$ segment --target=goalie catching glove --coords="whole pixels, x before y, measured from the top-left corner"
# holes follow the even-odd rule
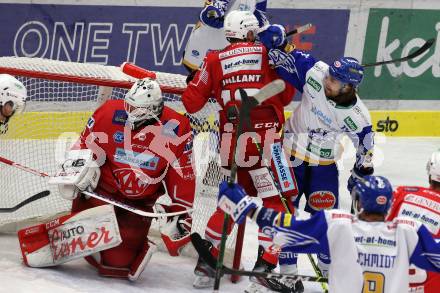
[[[100,169],[96,162],[93,159],[93,152],[88,149],[83,149],[79,150],[71,150],[66,154],[66,158],[59,171],[49,180],[49,184],[58,185],[59,193],[64,199],[71,200],[75,199],[80,191],[89,190],[94,190],[97,186],[100,176]]]
[[[218,204],[219,208],[231,216],[234,222],[240,224],[245,220],[247,214],[254,209],[260,209],[262,205],[253,198],[247,195],[244,190],[240,185],[236,184],[230,184],[224,180],[220,185],[219,191]]]
[[[192,217],[188,214],[184,214],[182,215],[173,217],[168,219],[165,223],[161,223],[160,228],[161,237],[168,251],[171,256],[179,256],[182,249],[191,241],[190,237],[192,224]],[[188,209],[188,207],[178,204],[173,203],[169,206],[162,205],[160,204],[156,205],[156,210],[163,213],[172,212],[176,212]]]

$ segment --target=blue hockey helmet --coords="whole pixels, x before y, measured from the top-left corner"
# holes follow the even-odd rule
[[[352,195],[355,200],[359,200],[361,204],[361,207],[364,211],[372,213],[385,214],[387,213],[390,206],[391,201],[393,192],[392,186],[388,179],[384,177],[380,176],[365,176],[357,181],[352,191]]]
[[[350,57],[342,57],[332,63],[329,67],[329,74],[341,82],[345,84],[352,84],[355,88],[360,84],[363,78],[364,70],[363,66],[359,62],[357,59]]]

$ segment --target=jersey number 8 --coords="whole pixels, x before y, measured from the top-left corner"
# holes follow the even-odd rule
[[[363,273],[364,282],[363,287],[362,293],[384,293],[385,277],[382,273],[374,272],[368,272],[368,271]]]

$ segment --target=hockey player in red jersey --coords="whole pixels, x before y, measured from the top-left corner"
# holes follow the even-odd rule
[[[238,118],[238,113],[241,103],[239,89],[244,89],[249,96],[253,96],[262,87],[277,78],[276,73],[270,68],[265,47],[255,43],[255,37],[259,29],[258,21],[250,11],[233,11],[226,15],[224,22],[225,36],[231,44],[219,51],[213,51],[207,54],[200,69],[188,86],[182,97],[183,103],[188,112],[193,113],[202,109],[210,97],[214,97],[221,108],[219,114],[220,118],[221,150],[222,166],[229,170],[234,147],[234,139]],[[237,179],[250,195],[260,197],[265,206],[281,211],[285,211],[280,196],[286,197],[288,203],[293,202],[293,198],[297,195],[297,187],[292,168],[287,165],[288,160],[283,151],[279,132],[284,121],[284,113],[283,108],[290,103],[294,94],[294,87],[289,87],[283,93],[270,98],[250,111],[251,129],[245,129],[246,139],[239,139],[237,150],[240,155],[235,157],[238,168]],[[271,249],[272,239],[259,230],[259,254],[254,270],[271,271],[276,267],[278,260],[278,252]],[[217,248],[220,243],[224,213],[219,208],[209,219],[205,233],[205,238],[213,244],[212,252],[215,257],[218,252]],[[196,288],[210,287],[213,283],[213,272],[200,258],[195,269],[196,278],[193,284]],[[246,136],[250,133],[260,139],[257,144],[251,136]],[[281,270],[287,274],[288,268],[281,263]],[[264,150],[263,155],[267,160],[261,160],[260,150]],[[275,184],[282,190],[280,195]],[[269,171],[273,174],[276,182],[274,182]],[[264,278],[255,281],[265,282]],[[269,162],[269,166],[265,166],[265,162]],[[293,212],[293,204],[289,207]]]
[[[192,207],[195,190],[195,178],[191,162],[192,135],[189,120],[185,117],[164,105],[161,89],[156,81],[147,78],[137,81],[127,93],[124,100],[110,100],[106,102],[94,112],[81,136],[76,148],[92,151],[94,160],[100,167],[88,168],[79,175],[76,185],[67,185],[59,184],[59,191],[64,198],[73,200],[72,212],[78,212],[105,204],[99,200],[81,195],[81,190],[90,190],[126,203],[151,213],[156,200],[167,191],[172,203],[169,207],[168,212],[184,211]],[[119,246],[86,256],[86,260],[95,267],[102,276],[126,278],[136,280],[147,264],[156,246],[147,238],[152,219],[140,216],[129,211],[115,207],[116,216],[122,241]],[[189,234],[191,227],[191,217],[186,213],[170,221],[162,237],[171,255],[177,255],[180,247],[189,242]],[[76,167],[68,159],[62,167],[67,174],[69,169]],[[176,238],[176,233],[181,236]]]
[[[437,241],[440,241],[440,150],[433,153],[427,164],[427,169],[430,187],[429,188],[410,186],[401,186],[396,189],[393,195],[393,200],[390,212],[388,216],[388,220],[392,220],[396,217],[403,216],[409,217],[425,225]],[[413,266],[410,270],[410,288],[409,292],[414,293],[436,293],[440,287],[440,273],[428,272]]]

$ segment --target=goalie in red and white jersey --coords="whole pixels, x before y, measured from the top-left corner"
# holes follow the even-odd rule
[[[188,112],[193,113],[202,109],[210,97],[214,97],[222,109],[219,113],[220,119],[221,149],[220,153],[223,166],[229,169],[231,165],[236,131],[241,103],[239,89],[244,89],[249,96],[254,96],[263,86],[278,78],[275,71],[270,68],[265,47],[255,43],[255,37],[259,29],[258,19],[249,11],[230,11],[224,21],[225,36],[231,44],[222,50],[209,52],[206,56],[200,70],[195,74],[194,78],[189,84],[182,97],[183,104]],[[297,187],[292,168],[287,165],[288,160],[283,151],[282,144],[279,133],[284,122],[284,106],[288,105],[294,96],[294,87],[289,87],[284,92],[278,95],[271,97],[260,105],[252,109],[250,113],[251,129],[244,129],[245,134],[238,140],[237,152],[241,155],[235,157],[238,168],[237,175],[238,181],[250,195],[260,197],[266,207],[270,207],[280,211],[286,211],[280,197],[285,197],[288,204],[293,212],[293,207],[290,203],[297,194]],[[254,270],[272,271],[278,264],[278,252],[271,249],[272,239],[259,231],[259,254]],[[211,250],[213,255],[217,256],[221,236],[224,213],[219,209],[210,217],[204,237],[214,246]],[[195,270],[196,278],[193,284],[196,288],[210,287],[213,283],[214,272],[200,258]],[[282,272],[287,273],[289,268],[281,263]],[[282,195],[279,194],[275,184],[279,185]],[[264,161],[259,153],[263,149]],[[276,183],[272,178],[270,171],[274,174]],[[231,171],[225,171],[227,176]],[[264,282],[266,280],[254,280]],[[266,161],[269,166],[265,166]]]
[[[120,244],[96,253],[95,249],[97,236],[89,236],[83,247],[79,247],[77,243],[67,242],[63,245],[69,249],[65,256],[57,253],[56,257],[67,258],[77,250],[89,250],[85,257],[88,262],[98,269],[100,276],[127,278],[135,281],[144,269],[156,247],[147,237],[152,219],[118,207],[114,207],[118,227],[108,227],[108,219],[100,220],[90,217],[90,209],[107,204],[97,199],[85,196],[80,192],[85,190],[104,195],[147,212],[152,212],[157,199],[167,191],[173,203],[165,208],[168,213],[182,211],[182,215],[169,220],[162,231],[162,237],[171,255],[178,255],[181,247],[190,241],[189,236],[192,220],[186,210],[192,208],[195,190],[195,178],[191,161],[192,151],[192,132],[187,118],[164,105],[161,89],[156,81],[147,78],[136,82],[126,95],[124,100],[108,100],[94,112],[76,145],[69,152],[60,172],[50,180],[53,184],[57,183],[61,196],[72,201],[72,213],[80,213],[73,217],[83,220],[81,214],[87,214],[92,221],[100,222],[104,227],[108,239],[116,238],[120,235]],[[69,240],[71,229],[58,234]],[[59,237],[52,237],[53,233],[49,235],[52,248]],[[25,256],[26,263],[36,260]],[[75,178],[66,185],[68,176]],[[86,227],[94,223],[87,223],[80,226]],[[48,223],[45,228],[50,228],[52,224]]]
[[[388,216],[388,220],[404,216],[409,217],[423,224],[438,242],[440,241],[440,150],[433,153],[427,164],[427,169],[430,187],[428,188],[412,186],[401,186],[396,189],[393,195],[393,202]],[[440,273],[428,272],[413,266],[410,270],[410,288],[409,292],[416,293],[436,293],[440,287]]]
[[[23,112],[25,104],[27,95],[27,91],[24,85],[18,80],[14,77],[8,74],[0,74],[0,135],[6,133],[8,129],[8,123],[10,118],[16,113]]]

